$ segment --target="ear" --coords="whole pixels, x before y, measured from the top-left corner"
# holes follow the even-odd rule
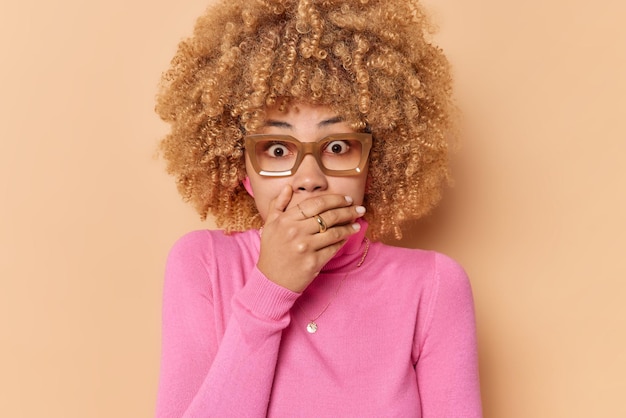
[[[247,175],[242,181],[242,183],[244,187],[250,196],[254,198],[254,192],[253,192],[249,177]]]

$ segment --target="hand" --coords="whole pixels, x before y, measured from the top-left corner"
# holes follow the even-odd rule
[[[350,236],[354,234],[360,229],[360,225],[354,221],[365,213],[365,208],[361,206],[354,206],[350,197],[332,194],[323,195],[307,199],[288,209],[293,193],[291,187],[286,186],[276,198],[272,200],[261,238],[261,248],[257,267],[268,279],[290,290],[301,294],[319,273],[324,265],[336,254]],[[319,214],[328,228],[325,232],[320,232],[320,227],[314,216]]]

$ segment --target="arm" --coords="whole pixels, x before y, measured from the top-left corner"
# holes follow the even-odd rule
[[[438,253],[436,257],[435,279],[427,313],[428,317],[421,338],[422,344],[420,357],[416,365],[417,378],[424,418],[444,418],[448,417],[477,418],[482,416],[480,394],[475,318],[471,288],[466,274],[456,262]]]
[[[209,271],[198,249],[193,241],[183,239],[174,246],[168,259],[165,278],[163,301],[162,360],[157,406],[157,417],[265,416],[270,394],[282,331],[289,323],[289,310],[298,295],[269,281],[255,268],[247,279],[245,286],[237,292],[232,301],[232,315],[227,321],[221,340],[218,328],[222,314],[213,301]],[[210,253],[209,258],[218,256]]]
[[[326,263],[343,245],[348,237],[358,231],[359,224],[352,222],[361,215],[346,197],[337,195],[321,196],[301,203],[311,213],[323,212],[331,232],[320,234],[316,221],[305,217],[297,207],[287,210],[292,194],[290,187],[285,187],[280,195],[271,202],[263,234],[257,267],[251,269],[244,286],[232,299],[232,314],[224,327],[223,313],[228,311],[228,303],[217,293],[215,301],[210,286],[217,281],[210,274],[228,274],[229,268],[216,269],[208,265],[219,259],[229,259],[237,249],[214,248],[208,249],[201,243],[183,239],[175,245],[169,257],[166,272],[163,307],[162,366],[157,407],[157,417],[250,416],[265,416],[277,361],[282,331],[290,322],[289,311],[299,295]],[[233,281],[223,277],[221,284]]]

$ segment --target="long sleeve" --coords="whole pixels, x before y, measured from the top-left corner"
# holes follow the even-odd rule
[[[213,266],[210,261],[218,257],[231,256],[226,249],[203,245],[203,251],[198,251],[198,241],[201,237],[196,234],[185,237],[174,246],[168,259],[163,295],[162,360],[157,405],[157,417],[265,416],[272,386],[282,331],[290,323],[289,310],[299,295],[268,281],[254,266],[242,267],[247,276],[242,280],[237,270],[223,271]],[[216,292],[229,293],[229,289],[215,289],[211,274],[232,274],[232,280],[224,282],[234,287],[229,301],[222,301],[223,293],[216,297]],[[218,303],[230,303],[231,316],[224,318],[223,309],[215,309]]]
[[[427,306],[426,319],[422,329],[420,356],[416,366],[418,384],[421,400],[422,417],[427,418],[477,418],[482,416],[478,370],[475,318],[471,288],[465,272],[457,263],[443,255],[437,253],[435,265],[435,277],[430,292],[430,302]]]

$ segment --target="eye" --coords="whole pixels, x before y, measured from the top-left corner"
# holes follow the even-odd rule
[[[349,143],[345,141],[336,140],[331,142],[324,148],[324,152],[327,152],[336,155],[338,155],[346,153],[349,151],[350,147]]]
[[[289,153],[289,149],[285,144],[281,143],[274,142],[269,144],[265,147],[265,152],[271,157],[279,158],[284,156],[288,154]]]

